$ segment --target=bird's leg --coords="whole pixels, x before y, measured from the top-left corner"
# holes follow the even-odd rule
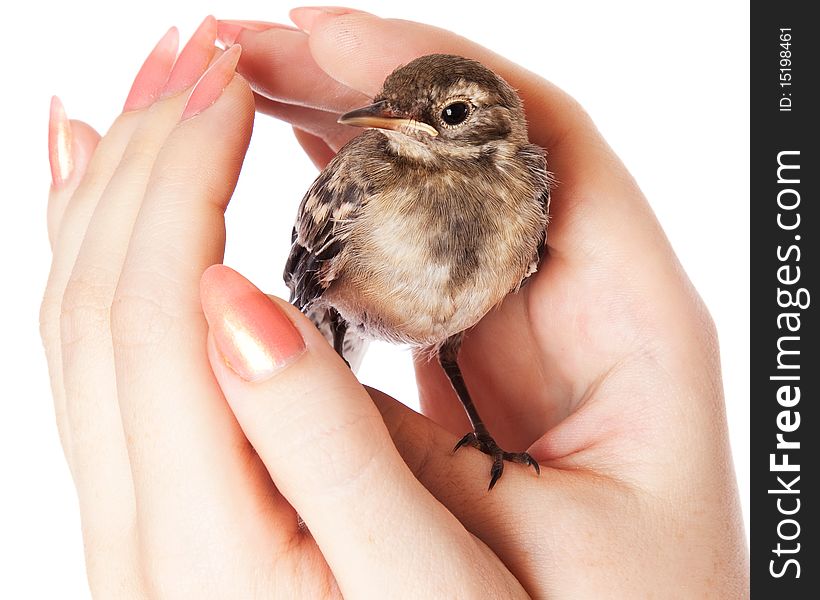
[[[526,452],[513,453],[502,450],[489,433],[471,399],[458,363],[457,358],[463,336],[459,334],[448,339],[439,350],[438,354],[439,362],[447,375],[465,410],[474,430],[461,438],[454,448],[453,452],[468,444],[491,456],[493,460],[490,483],[488,489],[492,489],[504,471],[504,460],[533,466],[536,472],[540,474],[539,464]]]
[[[347,322],[339,313],[336,309],[331,307],[327,310],[330,318],[330,324],[333,337],[333,346],[338,355],[344,360],[349,368],[350,364],[344,355],[344,343],[347,330]]]

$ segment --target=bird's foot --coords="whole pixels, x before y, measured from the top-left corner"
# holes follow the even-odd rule
[[[453,452],[466,445],[470,445],[487,454],[493,458],[493,464],[490,472],[491,478],[489,485],[488,490],[492,489],[502,474],[504,469],[504,461],[508,461],[531,466],[535,469],[536,473],[540,475],[540,467],[537,461],[527,452],[507,452],[501,449],[490,435],[485,431],[481,432],[471,432],[465,435],[454,447]]]

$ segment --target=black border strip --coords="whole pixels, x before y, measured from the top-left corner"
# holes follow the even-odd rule
[[[811,3],[781,2],[752,5],[751,20],[751,440],[751,565],[752,589],[756,598],[820,598],[818,536],[814,521],[817,494],[809,491],[818,487],[816,464],[819,458],[817,417],[818,389],[818,331],[815,304],[820,302],[816,284],[819,267],[816,242],[820,229],[815,206],[820,200],[817,182],[820,177],[817,148],[820,129],[816,115],[818,109],[820,24],[809,17]]]

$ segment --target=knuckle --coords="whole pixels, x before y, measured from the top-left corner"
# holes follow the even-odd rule
[[[132,143],[128,146],[128,150],[123,156],[120,162],[119,173],[126,173],[135,181],[144,181],[150,174],[154,164],[158,150],[157,148],[149,144]]]
[[[130,286],[124,287],[120,285],[114,295],[109,317],[111,333],[115,346],[136,347],[158,344],[167,336],[177,319],[162,296],[155,294],[150,290],[135,289]]]
[[[61,342],[65,346],[75,344],[87,336],[108,331],[111,299],[116,282],[116,275],[104,269],[98,268],[85,268],[71,275],[60,303],[59,318]]]

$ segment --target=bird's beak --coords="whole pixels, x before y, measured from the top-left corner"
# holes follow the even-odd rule
[[[438,135],[438,131],[429,124],[402,116],[398,116],[391,113],[384,102],[379,102],[345,113],[336,121],[340,124],[361,127],[391,130],[403,133],[422,132],[433,137]]]

